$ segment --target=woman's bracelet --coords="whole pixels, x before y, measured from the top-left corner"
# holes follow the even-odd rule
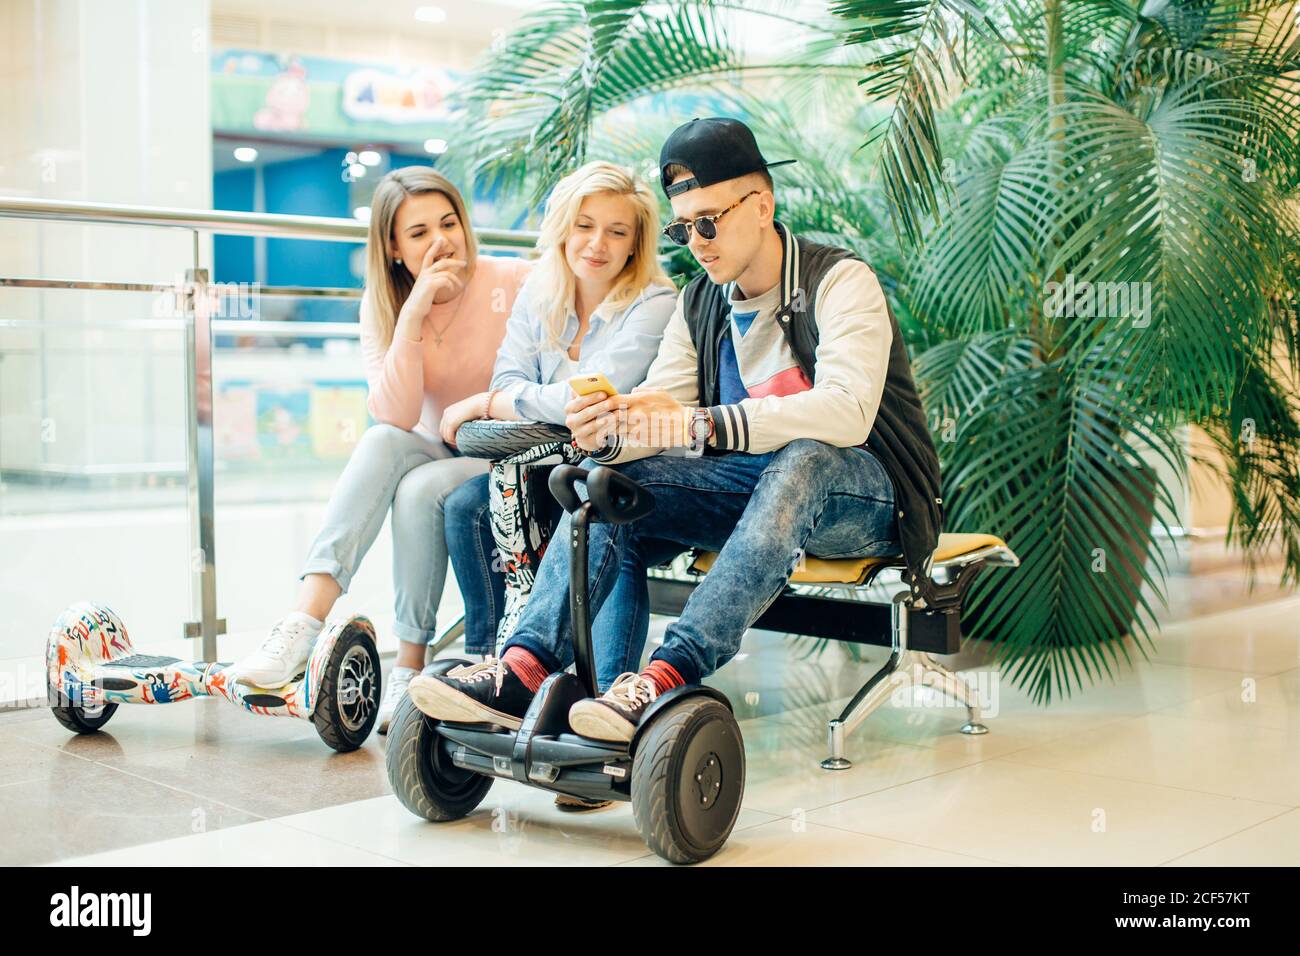
[[[493,389],[488,392],[484,405],[483,412],[480,417],[482,419],[491,419],[491,407],[493,399],[500,391],[500,389]]]

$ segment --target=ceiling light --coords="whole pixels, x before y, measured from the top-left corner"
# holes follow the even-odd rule
[[[424,148],[429,154],[438,155],[445,153],[448,149],[448,144],[445,139],[433,138],[425,141]]]
[[[368,167],[378,166],[382,160],[382,156],[378,151],[372,150],[363,150],[358,155],[358,159],[360,163]]]
[[[233,156],[237,161],[245,163],[252,163],[258,158],[258,150],[252,147],[244,146],[233,149]]]

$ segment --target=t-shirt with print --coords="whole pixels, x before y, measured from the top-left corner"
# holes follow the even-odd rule
[[[799,366],[786,338],[774,318],[779,302],[779,285],[751,299],[741,298],[739,287],[733,284],[730,291],[731,317],[729,334],[721,338],[719,360],[719,403],[725,406],[739,403],[742,399],[790,395],[810,389],[812,385]]]

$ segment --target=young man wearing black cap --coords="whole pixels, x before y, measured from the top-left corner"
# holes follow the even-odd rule
[[[691,546],[720,552],[641,674],[624,674],[603,697],[574,703],[569,716],[574,732],[596,739],[628,741],[650,701],[677,685],[701,680],[736,654],[744,632],[782,591],[802,553],[832,559],[903,553],[916,589],[928,588],[928,564],[942,521],[938,463],[898,327],[872,269],[849,251],[798,239],[776,219],[769,167],[749,128],[732,118],[696,119],[675,131],[660,152],[661,181],[676,216],[664,233],[690,249],[706,272],[684,288],[645,383],[628,396],[582,396],[569,403],[567,424],[594,461],[614,465],[654,492],[655,512],[629,525],[592,524],[589,537],[591,614],[597,613],[632,548],[647,566]],[[417,707],[437,719],[493,722],[515,728],[544,677],[572,663],[566,551],[553,547],[540,564],[532,596],[501,658],[413,681],[409,692]],[[554,540],[567,539],[567,515]]]

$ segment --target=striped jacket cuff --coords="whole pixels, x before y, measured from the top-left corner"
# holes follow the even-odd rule
[[[739,404],[713,406],[709,410],[714,421],[715,435],[715,444],[718,449],[747,452],[750,446],[750,436],[748,419],[743,406]]]
[[[618,457],[622,450],[622,440],[614,436],[609,436],[606,440],[606,444],[604,448],[589,454],[589,457],[596,462],[608,462],[612,461]]]

